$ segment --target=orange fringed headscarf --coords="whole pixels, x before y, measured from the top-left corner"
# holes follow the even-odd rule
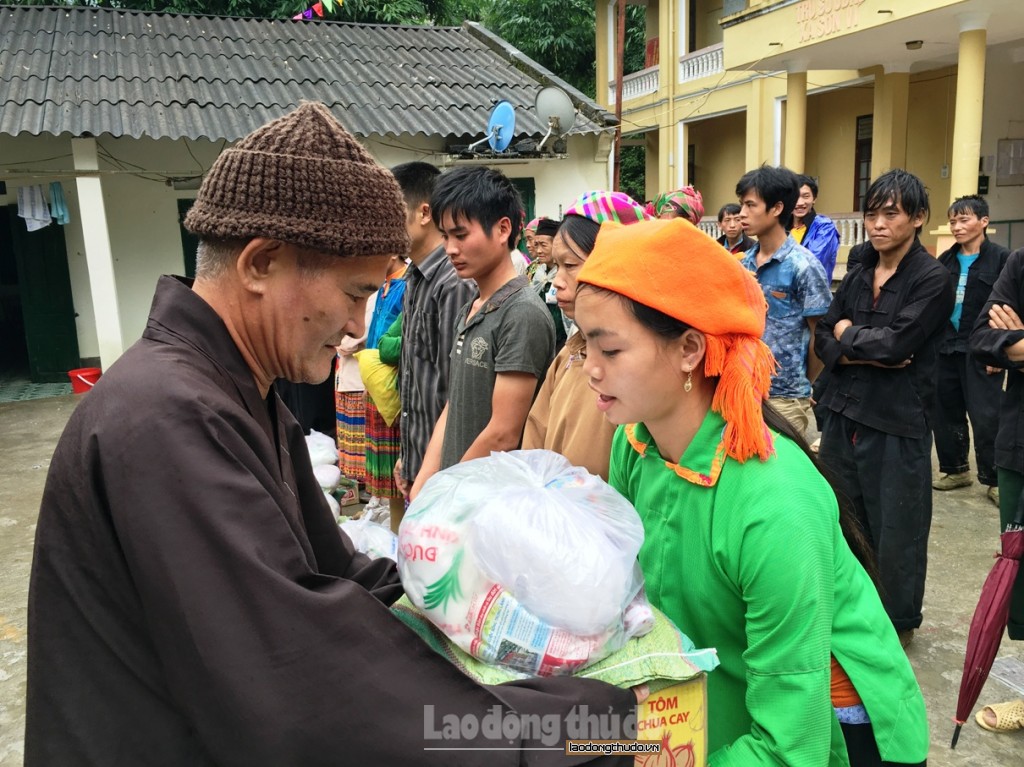
[[[755,455],[764,461],[772,452],[772,439],[763,419],[761,407],[768,394],[776,363],[769,348],[761,340],[765,326],[767,305],[757,280],[722,246],[684,219],[644,221],[627,227],[613,222],[603,223],[592,252],[580,272],[577,280],[627,297],[677,319],[706,335],[705,377],[719,377],[711,408],[726,420],[724,439],[727,454],[740,462]]]

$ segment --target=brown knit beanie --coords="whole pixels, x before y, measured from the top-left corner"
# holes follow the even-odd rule
[[[404,198],[395,177],[377,162],[321,103],[304,102],[294,111],[263,126],[220,154],[204,181],[183,225],[202,239],[247,239],[265,237],[340,256],[405,255],[409,249]]]

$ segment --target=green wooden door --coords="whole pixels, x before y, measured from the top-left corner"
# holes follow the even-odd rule
[[[184,276],[191,278],[195,277],[196,258],[199,238],[184,228],[184,219],[194,202],[194,199],[181,199],[177,200],[179,225],[184,259]]]
[[[519,192],[524,206],[525,216],[524,225],[530,221],[535,217],[535,182],[533,178],[510,178],[513,184]],[[528,254],[525,237],[521,235],[519,245],[519,250],[525,254]]]
[[[11,239],[17,270],[29,363],[30,376],[34,382],[67,382],[67,370],[80,367],[80,360],[74,309],[63,228],[55,223],[40,230],[28,233],[24,220],[17,217],[17,205],[7,207]]]

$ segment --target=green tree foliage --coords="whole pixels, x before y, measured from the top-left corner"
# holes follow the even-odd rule
[[[646,201],[645,182],[645,173],[646,151],[644,146],[626,146],[621,149],[620,162],[620,186],[621,190],[636,200],[642,203]]]
[[[577,88],[591,95],[594,91],[595,36],[594,5],[593,0],[492,0],[483,18],[484,25]]]
[[[391,0],[387,3],[376,0],[346,0],[330,14],[332,19],[366,23],[403,24],[450,26],[460,25],[464,20],[480,20],[482,0]]]
[[[591,0],[484,0],[483,24],[504,39],[578,89],[592,97],[596,94],[595,69],[596,52],[595,3]],[[629,6],[627,10],[627,30],[625,72],[629,73],[643,68],[645,37],[644,21],[645,7]]]

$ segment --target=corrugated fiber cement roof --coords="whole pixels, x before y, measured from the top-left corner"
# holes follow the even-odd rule
[[[478,25],[455,27],[410,27],[302,21],[188,16],[93,8],[0,6],[0,134],[59,134],[235,140],[308,99],[325,102],[349,130],[360,136],[417,135],[469,138],[483,136],[491,106],[503,98],[516,106],[517,136],[543,135],[544,129],[533,110],[535,96],[542,86],[555,83],[567,90],[580,111],[573,133],[599,131],[610,122],[602,108]]]

